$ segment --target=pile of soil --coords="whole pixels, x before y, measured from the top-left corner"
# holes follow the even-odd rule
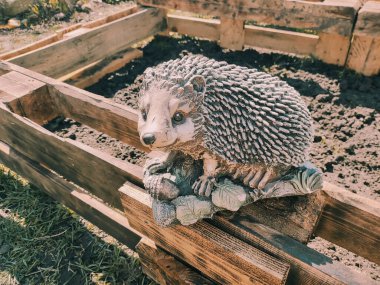
[[[380,76],[372,77],[364,77],[338,67],[308,58],[301,58],[275,53],[264,53],[250,49],[236,52],[221,49],[216,43],[185,37],[166,37],[158,36],[142,47],[144,56],[131,62],[121,69],[106,76],[87,90],[137,109],[137,98],[142,79],[141,75],[146,68],[189,53],[199,53],[217,60],[223,60],[229,63],[258,69],[275,75],[286,81],[298,91],[307,103],[315,124],[315,134],[311,157],[311,161],[323,170],[326,180],[355,193],[380,201],[380,117],[378,112],[380,108]],[[72,121],[67,121],[66,125],[62,124],[55,128],[55,132],[61,135],[73,138],[126,160],[137,163],[142,162],[145,157],[142,153],[93,130]],[[380,281],[380,266],[317,237],[308,245],[330,257],[369,275],[375,280]],[[138,154],[138,161],[130,157]]]

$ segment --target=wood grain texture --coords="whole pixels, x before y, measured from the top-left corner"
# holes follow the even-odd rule
[[[139,178],[142,175],[141,170],[138,166],[119,160],[99,151],[75,141],[61,138],[55,135],[33,122],[9,111],[2,103],[0,109],[0,136],[2,141],[10,145],[31,159],[37,161],[55,171],[63,176],[67,179],[86,189],[106,202],[116,207],[121,207],[117,189],[127,180],[138,182]]]
[[[351,46],[347,62],[347,67],[368,76],[375,75],[380,73],[380,2],[374,1],[367,1],[359,12],[353,35]]]
[[[15,50],[1,54],[0,56],[0,60],[7,60],[12,58],[32,51],[48,45],[58,41],[62,39],[66,33],[73,31],[82,27],[87,28],[93,28],[116,20],[131,14],[137,12],[138,9],[136,5],[131,6],[126,9],[119,11],[115,13],[84,24],[80,23],[69,26],[58,30],[52,35],[30,44]]]
[[[306,244],[313,234],[322,212],[325,202],[325,197],[321,191],[310,195],[289,197],[274,199],[268,199],[256,202],[252,205],[248,205],[242,208],[235,214],[235,218],[250,216],[254,217],[257,222],[268,226],[302,243]]]
[[[265,0],[253,1],[246,0],[242,1],[217,1],[203,0],[195,1],[187,0],[183,1],[176,0],[172,1],[164,0],[139,0],[139,4],[168,9],[175,9],[205,15],[234,18],[245,20],[252,20],[261,23],[297,28],[321,30],[331,33],[338,33],[345,36],[350,35],[357,10],[358,10],[361,4],[360,0],[339,1],[333,0],[328,0],[321,2],[300,1],[290,0],[286,1],[278,0],[273,0],[269,1]]]
[[[167,18],[169,31],[175,32],[186,35],[218,41],[220,37],[220,32],[219,28],[220,24],[220,20],[214,19],[205,19],[186,16],[176,15],[172,14],[168,14]]]
[[[0,62],[0,70],[9,72],[14,71],[28,77],[45,83],[48,88],[48,92],[51,96],[50,97],[54,100],[53,104],[59,111],[57,115],[69,117],[74,119],[124,142],[136,147],[147,152],[147,148],[142,146],[139,137],[137,129],[137,120],[138,116],[137,111],[127,106],[115,103],[111,100],[64,83],[43,75],[16,65],[8,62]],[[27,105],[23,108],[28,109]]]
[[[83,89],[96,83],[102,78],[108,74],[113,72],[123,67],[128,63],[135,59],[143,56],[143,52],[141,50],[130,48],[128,49],[107,57],[101,60],[94,62],[89,65],[74,71],[58,79],[60,81],[64,81],[69,84]]]
[[[165,23],[163,14],[160,10],[154,9],[145,9],[112,22],[90,30],[85,33],[70,37],[66,39],[41,48],[32,52],[19,56],[10,60],[11,62],[49,76],[57,78],[119,51],[162,30]]]
[[[44,124],[57,116],[57,110],[54,105],[51,98],[48,93],[47,85],[43,82],[22,74],[16,71],[12,71],[0,77],[0,93],[1,101],[4,103],[14,112],[30,119],[40,124]]]
[[[142,150],[147,151],[147,147],[142,147],[137,129],[137,121],[138,117],[137,112],[130,107],[115,103],[100,96],[88,92],[82,91],[66,84],[56,84],[49,87],[49,91],[55,101],[57,106],[59,106],[62,113],[65,117],[72,118],[97,130],[105,133],[132,146],[138,147]]]
[[[253,245],[290,264],[291,267],[287,281],[287,284],[350,284],[354,285],[369,284],[376,284],[373,280],[358,272],[350,269],[340,263],[325,256],[287,236],[256,221],[254,216],[247,214],[239,214],[230,219],[218,215],[210,222],[219,228],[249,244]]]
[[[210,285],[215,283],[209,280],[193,269],[179,261],[173,256],[161,249],[153,245],[141,240],[136,247],[136,251],[139,255],[139,259],[142,265],[143,272],[153,279],[159,284],[164,285],[186,285],[184,284],[193,285]]]
[[[147,236],[164,249],[177,256],[210,278],[222,284],[284,284],[289,269],[288,265],[253,247],[248,245],[216,228],[203,221],[191,226],[186,227],[181,225],[165,228],[159,227],[154,221],[152,214],[150,195],[132,184],[126,183],[123,187],[119,189],[123,206],[125,210],[125,214],[133,228]]]
[[[338,34],[322,32],[318,34],[319,38],[313,55],[319,59],[327,63],[341,66],[345,65],[349,50],[350,46],[350,35],[346,36],[340,35]]]
[[[20,175],[28,179],[30,183],[38,187],[54,199],[70,208],[83,217],[117,239],[118,240],[132,249],[135,247],[140,240],[140,236],[129,226],[128,221],[123,215],[95,199],[68,181],[37,162],[32,160],[9,146],[0,141],[0,162],[2,163]]]
[[[233,18],[221,17],[220,28],[220,47],[227,48],[233,50],[242,50],[244,44],[245,38],[244,24],[244,20]]]
[[[380,265],[380,256],[379,252],[380,244],[380,203],[364,197],[355,194],[328,183],[325,183],[324,188],[327,195],[326,205],[317,228],[315,234],[374,262]]]
[[[245,27],[245,45],[256,47],[269,49],[276,50],[289,53],[293,53],[303,55],[309,55],[314,53],[319,37],[315,35],[311,35],[303,33],[287,31],[277,29],[258,27],[249,25]]]

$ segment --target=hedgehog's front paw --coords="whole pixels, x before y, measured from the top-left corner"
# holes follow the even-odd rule
[[[152,197],[159,200],[171,200],[179,196],[180,191],[176,184],[176,177],[167,172],[163,174],[151,175],[144,177],[144,185]]]
[[[216,181],[215,177],[210,176],[202,175],[194,183],[192,187],[194,192],[196,195],[209,197],[211,194],[215,186],[216,182]]]

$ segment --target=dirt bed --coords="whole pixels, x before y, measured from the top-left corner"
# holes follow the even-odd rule
[[[100,0],[87,0],[85,5],[88,10],[89,8],[89,13],[79,12],[75,12],[68,21],[57,21],[53,19],[48,21],[33,25],[27,28],[19,28],[12,30],[5,30],[0,29],[0,54],[12,51],[52,35],[58,30],[71,26],[77,23],[84,23],[99,19],[115,13],[123,9],[126,9],[134,4],[132,1],[125,2],[115,5],[105,3]]]
[[[331,65],[327,65],[312,59],[304,59],[276,53],[262,53],[252,50],[233,52],[222,50],[216,43],[184,37],[157,37],[143,47],[144,57],[135,60],[116,72],[108,75],[87,90],[105,97],[112,98],[117,102],[136,108],[139,89],[141,82],[141,75],[146,68],[188,53],[200,53],[214,59],[265,71],[281,78],[299,91],[308,105],[315,123],[315,136],[310,160],[323,170],[326,180],[355,193],[380,201],[380,161],[379,157],[380,141],[380,118],[378,112],[380,108],[380,77],[364,77]],[[65,120],[63,124],[58,124],[55,129],[57,134],[75,139],[105,151],[112,155],[141,165],[145,157],[144,154],[103,134],[69,120]],[[309,246],[326,255],[368,275],[380,282],[380,270],[379,266],[322,239],[316,238],[310,242]]]

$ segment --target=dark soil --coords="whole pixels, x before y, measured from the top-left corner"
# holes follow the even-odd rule
[[[157,37],[142,48],[145,57],[135,60],[116,72],[108,75],[87,90],[130,106],[136,109],[139,89],[142,80],[141,75],[146,68],[188,53],[200,53],[214,59],[261,70],[280,77],[298,90],[308,105],[315,123],[315,136],[310,160],[321,168],[325,176],[325,180],[359,194],[380,201],[380,161],[379,157],[380,143],[380,76],[372,77],[365,77],[332,65],[328,65],[314,59],[293,57],[288,55],[273,53],[263,53],[253,50],[247,50],[236,52],[221,49],[216,43],[184,37]],[[67,125],[61,125],[58,133],[106,151],[112,155],[138,163],[144,158],[143,154],[130,147],[86,127],[66,121]],[[309,243],[311,247],[347,265],[370,275],[374,279],[380,282],[380,267],[354,254],[318,238]],[[137,159],[131,157],[137,155]]]
[[[81,124],[71,119],[58,117],[44,126],[46,128],[59,136],[79,141],[87,145],[100,150],[110,155],[125,161],[142,166],[144,163],[146,158],[146,154],[140,151],[135,148],[117,140],[103,133],[89,127]]]

